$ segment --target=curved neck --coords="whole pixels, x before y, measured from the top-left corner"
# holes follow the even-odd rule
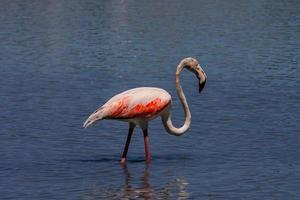
[[[182,70],[185,66],[183,63],[180,63],[177,68],[176,73],[176,90],[179,98],[184,110],[185,116],[185,120],[183,126],[179,128],[174,127],[174,126],[171,119],[171,114],[168,112],[164,113],[164,115],[162,115],[162,120],[166,130],[170,134],[177,136],[183,135],[189,128],[191,123],[191,114],[182,88],[180,84],[180,74]]]

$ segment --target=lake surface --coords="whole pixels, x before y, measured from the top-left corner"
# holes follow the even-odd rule
[[[223,199],[300,199],[300,54],[300,1],[259,0],[253,1],[223,0],[207,1],[99,1],[95,0],[81,1],[23,1],[0,1],[0,103],[1,132],[0,137],[0,199]],[[185,71],[180,78],[192,113],[192,124],[188,133],[181,137],[175,137],[166,133],[159,119],[151,121],[149,129],[152,163],[148,165],[144,162],[144,144],[141,130],[136,128],[129,151],[127,166],[121,166],[119,160],[126,140],[128,124],[116,121],[103,121],[85,130],[81,126],[89,114],[115,94],[134,87],[145,86],[161,87],[169,91],[173,98],[173,119],[176,126],[183,124],[184,115],[175,90],[175,69],[181,59],[190,56],[197,58],[208,77],[203,93],[199,95],[197,82],[194,75]]]

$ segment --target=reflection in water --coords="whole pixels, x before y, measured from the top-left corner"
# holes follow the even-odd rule
[[[127,199],[138,197],[141,197],[145,199],[150,199],[153,195],[154,191],[149,183],[149,165],[146,165],[145,169],[142,174],[140,178],[141,184],[141,186],[135,188],[133,185],[133,178],[130,173],[126,164],[122,166],[125,176],[125,184],[123,189],[124,195],[123,193],[122,198]]]
[[[159,183],[159,185],[153,185],[150,180],[151,178],[150,169],[150,165],[146,164],[144,169],[139,177],[132,175],[127,165],[122,165],[122,169],[124,174],[124,184],[117,187],[116,188],[112,187],[107,187],[103,188],[101,187],[89,189],[88,193],[86,194],[85,199],[103,198],[112,199],[147,199],[145,200],[152,199],[165,199],[169,198],[184,199],[189,199],[190,195],[187,189],[188,184],[187,180],[183,177],[178,177],[164,184]]]

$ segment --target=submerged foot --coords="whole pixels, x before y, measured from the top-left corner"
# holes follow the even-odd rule
[[[146,163],[149,164],[151,163],[151,161],[150,157],[148,158],[146,158]]]
[[[121,164],[125,164],[126,162],[126,158],[124,157],[122,157],[120,162]]]

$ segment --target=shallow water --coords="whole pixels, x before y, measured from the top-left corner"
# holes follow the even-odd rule
[[[151,199],[300,199],[300,126],[299,115],[300,83],[299,79],[300,45],[300,1],[234,1],[144,1],[1,1],[0,6],[0,91],[1,97],[0,116],[1,120],[0,149],[0,187],[1,199],[124,199],[132,198]],[[112,121],[104,121],[88,129],[83,129],[82,125],[87,116],[114,94],[133,87],[144,86],[161,87],[169,91],[173,98],[173,118],[177,127],[183,122],[183,113],[175,91],[174,79],[175,69],[180,60],[189,55],[199,60],[209,79],[202,95],[198,94],[197,81],[192,74],[186,72],[181,75],[184,90],[192,113],[192,124],[188,133],[180,138],[166,134],[159,119],[152,121],[149,128],[152,162],[149,166],[144,161],[144,150],[141,130],[136,128],[129,151],[127,166],[120,166],[119,161],[127,135],[127,123]]]

